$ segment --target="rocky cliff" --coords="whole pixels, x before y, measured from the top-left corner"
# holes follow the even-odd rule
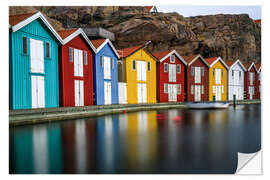
[[[10,14],[18,13],[25,10],[34,11],[39,10],[48,16],[55,25],[57,29],[63,28],[82,27],[102,27],[115,33],[117,39],[114,43],[117,48],[122,48],[140,44],[151,40],[152,42],[147,49],[153,52],[171,49],[176,49],[182,55],[188,55],[200,53],[205,57],[220,56],[225,60],[234,59],[239,59],[245,62],[252,61],[260,62],[261,56],[261,30],[260,26],[256,25],[250,17],[246,14],[236,15],[228,15],[224,14],[190,17],[186,18],[176,13],[158,13],[152,14],[148,13],[146,9],[142,7],[117,6],[103,7],[10,7]]]

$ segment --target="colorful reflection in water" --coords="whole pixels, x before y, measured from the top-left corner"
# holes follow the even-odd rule
[[[21,173],[25,174],[30,173],[234,173],[237,166],[237,152],[249,153],[258,151],[261,147],[261,109],[260,105],[243,105],[234,110],[231,106],[228,110],[211,110],[207,111],[199,110],[176,109],[159,111],[152,111],[131,113],[61,122],[17,127],[10,128],[10,173]]]

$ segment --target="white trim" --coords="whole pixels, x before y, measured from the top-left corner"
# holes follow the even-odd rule
[[[202,60],[207,66],[207,67],[211,67],[209,65],[201,55],[200,54],[196,56],[188,65],[189,66],[194,63],[194,61],[198,59],[200,57]]]
[[[96,49],[96,53],[97,53],[108,43],[109,43],[115,54],[116,54],[119,60],[120,57],[117,51],[109,39],[108,38]]]
[[[238,63],[239,63],[243,70],[246,71],[247,71],[245,67],[241,62],[239,59],[235,61],[229,68],[229,69],[233,69],[231,68]]]
[[[226,67],[227,71],[229,69],[228,65],[223,61],[221,57],[218,57],[214,62],[209,65],[209,67],[211,67],[215,64],[220,60],[222,64]]]
[[[253,63],[249,66],[248,71],[250,71],[251,67],[254,66],[257,73],[258,73],[258,71],[254,62],[251,62]]]
[[[173,54],[175,54],[178,58],[178,60],[179,58],[181,62],[182,61],[186,66],[187,64],[187,62],[175,51],[177,50],[173,50],[161,59],[159,61],[161,62],[168,58],[169,57]]]
[[[64,45],[70,41],[74,38],[78,36],[80,34],[82,35],[87,42],[88,44],[96,54],[96,49],[91,42],[87,36],[81,28],[78,28],[78,29],[63,40],[63,45]]]
[[[38,12],[33,15],[22,21],[12,27],[12,31],[15,32],[20,29],[32,22],[38,18],[40,18],[48,28],[54,35],[59,41],[62,45],[63,44],[63,40],[62,39],[59,35],[54,29],[51,25],[42,14],[41,12]]]

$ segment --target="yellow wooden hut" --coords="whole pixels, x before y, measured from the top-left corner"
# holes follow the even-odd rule
[[[127,104],[148,103],[156,103],[156,58],[149,53],[145,49],[145,45],[138,46],[122,49],[118,51],[120,58],[118,65],[118,76],[119,82],[126,82]]]
[[[223,61],[221,57],[210,57],[212,58],[207,58],[205,59],[208,64],[209,64],[209,101],[213,101],[214,97],[216,101],[226,101],[227,99],[227,72],[228,68],[227,64]]]

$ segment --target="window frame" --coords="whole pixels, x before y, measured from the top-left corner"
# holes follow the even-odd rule
[[[45,57],[49,59],[51,58],[51,43],[49,41],[45,41]],[[49,45],[48,48],[49,46],[49,50],[48,53],[49,51],[49,56],[47,56],[47,43]]]
[[[168,94],[168,83],[164,83],[163,86],[163,90],[164,94]],[[166,88],[165,89],[165,87],[166,87]],[[165,90],[166,90],[166,91],[165,92]]]
[[[175,55],[173,53],[170,57],[170,63],[175,63]],[[172,61],[172,57],[174,57],[173,59]]]
[[[181,74],[181,64],[177,64],[176,68],[176,72],[177,74]],[[178,68],[179,66],[179,70],[178,72]]]
[[[191,76],[195,76],[195,67],[193,66],[191,66]]]
[[[181,95],[182,93],[182,89],[181,84],[177,84],[177,95]]]
[[[168,67],[168,63],[164,63],[164,66],[163,71],[166,72],[167,73],[168,71]],[[165,67],[167,67],[166,69],[167,69],[166,71],[165,71]]]
[[[28,48],[29,50],[28,45],[28,38],[26,36],[22,36],[22,54],[24,55],[28,55]],[[26,41],[26,54],[24,51],[24,38]]]
[[[69,62],[74,62],[74,48],[70,47],[69,48]],[[71,56],[71,54],[72,54],[72,55]]]
[[[137,69],[136,64],[136,60],[132,60],[132,70],[135,71],[136,71],[136,67]],[[135,68],[134,69],[134,67],[135,67]]]
[[[194,95],[194,85],[191,85],[191,93],[190,91],[191,95]]]
[[[147,71],[150,72],[151,70],[151,64],[148,60],[147,65]]]
[[[88,55],[87,51],[84,51],[84,65],[88,65]]]
[[[204,85],[201,85],[201,94],[204,94]]]

